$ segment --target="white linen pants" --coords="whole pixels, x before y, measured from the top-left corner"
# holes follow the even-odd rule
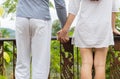
[[[51,32],[51,21],[47,21],[38,19],[30,19],[18,17],[16,19],[16,35],[17,51],[17,59],[15,73],[15,78],[18,79],[30,79],[30,73],[31,55],[32,57],[32,79],[48,79],[50,63],[50,48]]]

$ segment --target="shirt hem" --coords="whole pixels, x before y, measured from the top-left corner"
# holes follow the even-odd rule
[[[81,44],[81,46],[77,44],[72,44],[76,47],[83,48],[106,48],[110,46],[113,46],[114,44],[103,45],[99,45],[97,46],[98,45],[94,46],[90,45],[92,46],[82,46]]]
[[[18,15],[15,17],[21,17],[31,19],[36,19],[47,20],[51,20],[51,18],[43,18],[39,17],[41,18],[32,17],[22,16],[18,16]]]

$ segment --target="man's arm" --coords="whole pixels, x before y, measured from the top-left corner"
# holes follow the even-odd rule
[[[62,28],[63,27],[66,21],[67,17],[66,7],[65,2],[64,0],[54,0],[57,13],[59,19],[61,23]]]

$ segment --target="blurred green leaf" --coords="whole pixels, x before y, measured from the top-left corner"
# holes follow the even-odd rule
[[[3,7],[1,5],[0,7],[0,17],[3,15],[4,11]]]
[[[0,79],[7,79],[5,76],[1,76],[0,74]]]
[[[52,8],[54,8],[53,3],[51,2],[49,2],[49,6]]]
[[[7,63],[11,62],[10,61],[10,57],[8,53],[6,52],[4,52],[4,58]]]

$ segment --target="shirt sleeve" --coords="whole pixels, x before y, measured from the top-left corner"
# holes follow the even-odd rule
[[[112,3],[112,12],[120,12],[120,0],[113,0]]]
[[[78,12],[80,7],[80,1],[82,0],[69,0],[68,13],[70,13],[76,15],[77,15]]]
[[[65,2],[64,0],[54,0],[57,13],[59,19],[62,27],[63,27],[66,21],[67,17],[66,7]]]

